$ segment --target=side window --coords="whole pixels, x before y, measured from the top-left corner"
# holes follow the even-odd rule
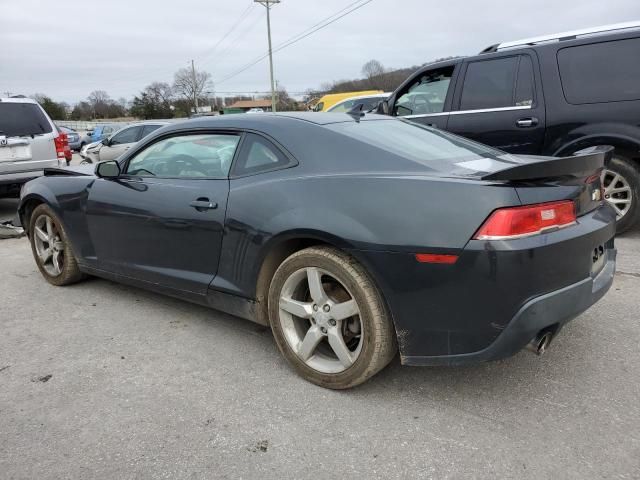
[[[534,95],[535,88],[534,85],[534,77],[532,59],[527,55],[522,55],[520,58],[516,83],[515,98],[515,106],[532,106],[535,100]]]
[[[108,135],[112,133],[113,131],[112,127],[108,126],[106,126],[102,128],[102,135]]]
[[[444,105],[454,68],[453,66],[424,73],[415,83],[411,85],[407,91],[400,96],[396,102],[394,109],[394,115],[400,116],[411,115],[435,113],[441,113],[444,109]]]
[[[142,134],[140,138],[144,138],[145,137],[154,131],[160,128],[162,126],[160,125],[144,125],[143,127]]]
[[[345,101],[339,104],[334,107],[329,109],[332,113],[337,113],[349,111],[353,106],[354,105],[354,101],[352,100],[348,100],[350,101]]]
[[[234,176],[240,176],[258,173],[286,167],[292,164],[292,161],[286,156],[274,145],[266,139],[258,135],[248,133],[244,142],[233,173]]]
[[[227,178],[228,174],[240,137],[239,135],[229,134],[196,134],[172,136],[154,143],[137,154],[130,160],[126,170],[127,175],[142,176],[151,176],[175,178]]]
[[[557,57],[562,86],[566,100],[572,104],[579,104],[624,101],[640,100],[640,61],[638,61],[638,52],[640,52],[640,37],[622,40],[610,41],[564,48],[558,51]]]
[[[509,57],[492,60],[477,61],[469,63],[466,71],[460,104],[460,110],[472,110],[497,108],[513,106],[513,101],[516,71],[519,57]]]
[[[111,145],[116,145],[132,143],[136,142],[138,138],[141,128],[140,126],[133,127],[127,128],[114,135],[111,141]]]

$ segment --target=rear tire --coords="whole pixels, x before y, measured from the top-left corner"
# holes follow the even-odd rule
[[[391,361],[397,350],[395,331],[382,296],[365,269],[352,257],[334,248],[328,247],[311,247],[292,254],[278,268],[271,282],[268,301],[269,319],[279,349],[290,364],[305,379],[320,386],[333,389],[345,389],[361,384],[381,370]]]
[[[638,220],[639,210],[638,203],[640,200],[640,173],[637,166],[629,159],[620,155],[615,153],[608,166],[606,167],[602,177],[605,194],[605,199],[613,207],[616,212],[617,218],[616,229],[617,233],[622,233],[628,230],[634,226]]]
[[[42,204],[33,209],[29,223],[29,237],[33,255],[39,270],[45,279],[53,285],[62,286],[78,282],[85,277],[80,271],[65,229],[58,217],[48,205]]]

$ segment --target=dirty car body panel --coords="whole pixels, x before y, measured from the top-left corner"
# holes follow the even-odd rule
[[[32,207],[42,201],[50,205],[64,223],[82,271],[207,305],[265,324],[265,292],[260,287],[260,271],[284,245],[326,243],[349,253],[366,268],[380,290],[394,321],[402,362],[411,365],[458,364],[502,358],[520,350],[541,331],[559,332],[563,325],[601,298],[613,283],[615,214],[602,200],[599,172],[611,151],[598,150],[553,166],[547,157],[515,157],[450,134],[377,114],[353,118],[346,114],[267,114],[198,119],[162,128],[140,142],[118,160],[123,175],[115,179],[97,178],[91,165],[47,171],[45,177],[30,182],[23,191],[19,211],[25,226]],[[239,137],[228,174],[223,178],[163,178],[127,175],[127,166],[155,144],[179,136],[207,133]],[[575,210],[576,220],[567,226],[517,238],[479,239],[477,233],[494,211],[550,202],[571,202]],[[281,159],[271,168],[241,168],[249,143],[257,138],[278,151]],[[452,263],[417,262],[416,254],[442,255],[457,259]],[[199,198],[217,206],[204,210],[192,207]]]

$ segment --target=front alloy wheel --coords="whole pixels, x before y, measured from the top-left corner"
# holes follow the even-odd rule
[[[38,268],[43,276],[49,283],[59,286],[75,283],[83,278],[78,266],[65,230],[60,220],[51,208],[45,204],[40,204],[34,209],[29,218],[29,237],[33,254]]]
[[[46,214],[42,214],[36,218],[33,231],[34,239],[34,245],[39,263],[48,274],[55,277],[60,275],[63,271],[64,259],[64,244],[52,218]]]

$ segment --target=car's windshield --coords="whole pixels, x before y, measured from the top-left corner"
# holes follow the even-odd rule
[[[517,163],[506,153],[440,130],[426,127],[401,119],[382,120],[338,123],[327,125],[328,128],[402,157],[417,164],[416,167],[422,166],[441,173],[451,173],[472,175],[478,172],[494,171],[501,163]]]

